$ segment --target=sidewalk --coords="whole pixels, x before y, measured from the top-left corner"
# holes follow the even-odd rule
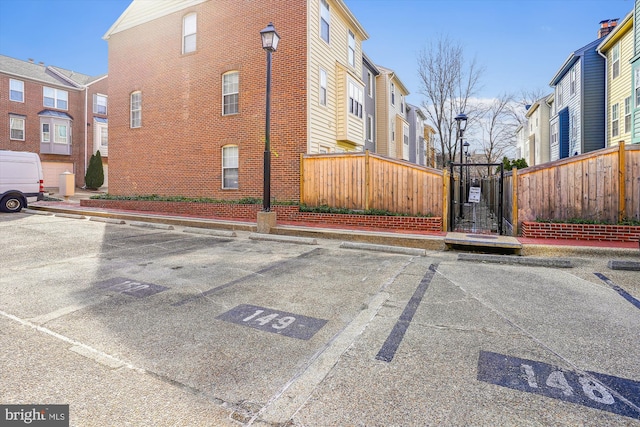
[[[217,228],[249,231],[256,232],[256,222],[234,221],[218,218],[205,218],[194,215],[190,216],[185,215],[177,216],[160,213],[111,209],[100,209],[80,206],[80,201],[104,192],[76,189],[75,194],[66,200],[56,201],[39,201],[29,205],[31,209],[87,216],[95,216],[126,219],[132,221],[143,221],[204,228]],[[440,235],[397,232],[373,231],[360,228],[343,228],[327,227],[312,223],[298,223],[294,224],[281,222],[272,230],[273,234],[334,239],[398,246],[418,247],[430,250],[446,250],[444,242],[446,233]],[[519,237],[517,239],[523,246],[522,254],[530,256],[587,255],[602,253],[609,256],[614,255],[640,258],[640,246],[638,242],[620,242],[552,239],[539,239]],[[48,198],[65,199],[57,193],[57,188],[51,188]]]

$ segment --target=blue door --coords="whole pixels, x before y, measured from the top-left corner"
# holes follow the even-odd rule
[[[569,157],[569,115],[568,106],[559,112],[559,158],[564,158]]]

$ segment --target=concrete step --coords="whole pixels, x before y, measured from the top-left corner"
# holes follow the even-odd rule
[[[509,236],[504,236],[484,234],[473,234],[454,232],[448,232],[444,240],[445,245],[450,249],[463,250],[475,252],[494,253],[509,253],[521,255],[522,245],[516,238]]]

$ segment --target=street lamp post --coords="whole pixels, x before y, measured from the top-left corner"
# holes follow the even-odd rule
[[[469,169],[467,164],[468,162],[468,154],[469,156],[468,150],[470,145],[468,141],[464,141],[463,145],[465,153],[465,163],[464,161],[466,173],[466,178],[464,181],[464,195],[465,197],[462,197],[462,202],[466,199],[466,195],[468,190],[467,186],[467,182],[469,178]]]
[[[460,186],[459,198],[460,196],[459,205],[459,217],[462,218],[463,216],[462,191],[463,193],[462,173],[463,169],[463,153],[464,149],[462,143],[463,145],[463,137],[467,122],[467,116],[463,113],[459,113],[455,118],[457,123],[458,131],[458,136],[461,145],[460,150]]]
[[[271,173],[270,127],[270,114],[271,92],[271,74],[272,52],[276,51],[280,38],[271,22],[267,27],[260,32],[262,40],[262,47],[267,53],[266,97],[266,116],[265,139],[263,187],[263,212],[270,212],[271,208],[270,183]]]

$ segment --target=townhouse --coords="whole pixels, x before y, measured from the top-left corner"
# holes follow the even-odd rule
[[[107,120],[108,80],[106,75],[94,77],[31,60],[25,61],[0,55],[0,114],[3,118],[0,122],[0,149],[33,152],[40,154],[43,168],[45,187],[58,187],[60,174],[67,171],[74,173],[76,186],[84,186],[84,177],[90,156],[100,149],[105,170],[105,185],[107,185],[108,167],[108,127]]]
[[[601,42],[597,49],[598,53],[606,59],[606,146],[617,146],[622,142],[631,143],[631,135],[632,101],[631,91],[632,83],[630,62],[633,56],[633,14],[631,11]]]
[[[169,0],[158,2],[134,0],[104,36],[109,45],[110,155],[110,193],[118,195],[150,194],[196,196],[230,199],[261,197],[265,129],[266,65],[259,32],[271,21],[280,37],[278,48],[272,55],[271,114],[271,196],[278,200],[299,200],[299,169],[301,154],[363,151],[366,139],[365,88],[371,81],[364,81],[362,42],[369,37],[342,0],[275,0],[268,3],[227,0]]]
[[[407,103],[406,108],[407,121],[409,122],[409,156],[408,161],[422,166],[426,166],[426,159],[427,149],[425,139],[425,123],[427,118],[420,108],[414,105]]]
[[[362,71],[363,72],[362,79],[365,84],[365,100],[364,104],[365,126],[365,144],[364,149],[372,152],[376,152],[376,99],[376,80],[380,72],[377,68],[374,63],[367,55],[363,53],[362,60],[363,64]]]
[[[409,143],[409,123],[406,118],[406,112],[405,97],[410,93],[393,70],[378,65],[377,67],[380,72],[376,80],[376,117],[377,153],[392,158],[408,161],[410,152]]]
[[[528,126],[527,138],[528,148],[526,152],[526,157],[523,155],[529,166],[545,163],[550,160],[550,153],[549,128],[551,96],[547,95],[534,102],[528,109],[525,115],[527,121],[525,126]]]
[[[640,26],[636,23],[640,22],[640,2],[635,1],[635,5],[633,11],[632,11],[634,23],[632,31],[633,31],[633,55],[631,60],[632,86],[632,116],[631,143],[640,143]]]
[[[549,84],[554,90],[554,107],[550,119],[550,159],[555,160],[596,150],[604,147],[605,127],[605,60],[595,51],[601,39],[596,39],[585,46],[571,53],[556,73]]]

